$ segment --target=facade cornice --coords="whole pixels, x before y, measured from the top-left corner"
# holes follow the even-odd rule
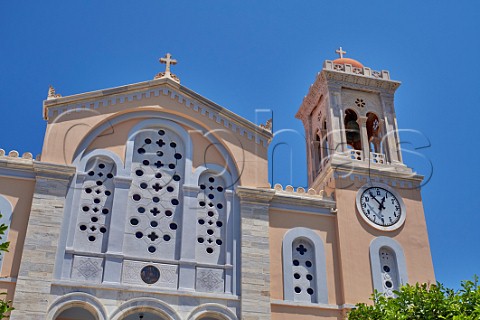
[[[40,176],[55,180],[68,180],[75,175],[77,169],[73,166],[70,166],[51,163],[41,162],[34,162],[33,168],[37,176]]]
[[[155,96],[156,97],[161,95],[169,97],[176,100],[187,108],[191,109],[197,112],[201,115],[223,125],[230,130],[243,136],[247,136],[249,140],[255,139],[255,142],[267,147],[273,136],[270,131],[255,124],[243,118],[223,107],[205,98],[184,86],[183,86],[168,78],[154,80],[102,90],[48,100],[44,100],[44,120],[53,121],[60,115],[66,112],[92,110],[99,110],[105,107],[109,107],[133,101],[138,101]]]
[[[268,205],[273,198],[275,194],[275,190],[271,189],[252,188],[248,187],[242,187],[240,186],[236,188],[236,192],[240,199],[242,203],[249,204],[247,203],[253,204],[257,204]]]

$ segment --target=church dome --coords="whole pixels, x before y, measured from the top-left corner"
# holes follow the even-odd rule
[[[343,58],[339,58],[333,61],[333,63],[338,64],[349,64],[353,66],[354,67],[359,68],[363,68],[364,66],[359,61],[349,58],[345,58],[341,57]]]

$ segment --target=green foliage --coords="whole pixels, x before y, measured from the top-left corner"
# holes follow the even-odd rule
[[[4,319],[9,317],[7,315],[11,310],[12,312],[13,308],[11,305],[11,301],[8,301],[4,299],[0,299],[0,319]],[[8,225],[2,224],[0,226],[0,240],[2,240],[6,230],[8,229]],[[4,242],[0,244],[0,252],[8,252],[9,242]],[[0,295],[6,295],[6,293],[0,293]],[[2,216],[0,212],[0,214],[0,219]]]
[[[443,319],[460,320],[467,320],[480,319],[480,288],[478,284],[478,278],[476,275],[472,281],[462,281],[460,290],[456,291],[446,288],[440,283],[430,285],[426,284],[407,285],[402,287],[399,291],[395,291],[396,298],[386,298],[377,291],[372,295],[373,305],[367,305],[363,303],[357,304],[355,309],[348,314],[348,320],[408,320],[412,319],[431,320]]]

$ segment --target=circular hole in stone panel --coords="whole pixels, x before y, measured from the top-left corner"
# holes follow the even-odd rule
[[[390,272],[390,270],[389,266],[384,266],[383,269],[385,272]]]
[[[143,165],[147,166],[151,163],[147,160],[143,160],[142,164],[143,162]]]
[[[173,192],[174,190],[175,189],[171,186],[168,186],[167,189],[168,192]]]
[[[98,218],[96,217],[91,217],[91,221],[93,222],[97,222],[98,220]]]
[[[144,148],[140,148],[136,151],[140,154],[144,154],[146,152]]]
[[[85,191],[87,194],[91,193],[92,191],[92,189],[90,188],[86,188]]]
[[[166,233],[163,237],[163,240],[166,241],[170,241],[171,237],[168,235]]]
[[[174,155],[175,159],[180,160],[182,157],[183,156],[179,153],[177,153]]]
[[[208,229],[207,232],[207,234],[212,235],[214,234],[214,231],[212,229]]]
[[[210,254],[213,253],[214,249],[213,251],[213,248],[208,247],[206,250],[206,252]]]
[[[87,226],[85,225],[80,225],[80,227],[79,227],[81,231],[85,231],[87,228]]]
[[[146,144],[151,144],[152,140],[148,138],[147,138],[144,140]]]
[[[295,273],[294,276],[295,279],[300,279],[301,275],[299,273]]]
[[[221,221],[217,221],[216,223],[217,227],[222,227],[223,225],[223,223]]]
[[[223,243],[221,239],[217,239],[216,242],[216,244],[220,246],[221,244],[222,246],[222,242]]]
[[[169,217],[173,215],[173,212],[169,210],[166,210],[165,213],[165,215]]]
[[[157,173],[156,172],[155,177],[159,179],[160,177],[161,179],[162,175],[161,173]]]
[[[299,264],[300,264],[298,260],[293,260],[293,265],[295,266],[299,266]]]
[[[149,245],[148,250],[150,253],[154,253],[156,250],[157,249],[153,246],[150,246]]]
[[[85,212],[89,211],[89,207],[88,206],[84,206],[83,205],[82,210]]]
[[[93,171],[89,171],[88,174],[90,176],[92,176],[96,173]]]
[[[175,164],[171,163],[167,166],[171,169],[175,169],[176,165],[175,167]]]
[[[147,284],[152,284],[156,283],[159,279],[160,277],[160,273],[159,269],[153,266],[149,265],[142,268],[140,273],[142,281],[143,281]],[[155,252],[155,251],[156,250],[152,251]],[[149,250],[150,252],[150,247]]]
[[[307,292],[309,295],[313,295],[314,294],[314,290],[312,288],[308,288],[307,291]]]
[[[158,134],[162,136],[165,135],[165,131],[161,129],[158,131]]]
[[[141,239],[143,237],[143,233],[139,231],[135,233],[136,238]]]
[[[158,203],[160,200],[160,198],[158,197],[153,197],[152,200],[153,202]]]
[[[111,191],[107,190],[105,191],[105,195],[110,196],[111,195]]]
[[[132,218],[131,220],[130,218],[130,223],[135,226],[139,224],[139,220],[136,218]]]
[[[202,184],[201,186],[200,184],[200,189],[203,190],[207,189],[206,188],[206,186]]]
[[[199,201],[199,205],[202,207],[204,207],[206,203],[203,201]]]
[[[208,213],[207,213],[209,217],[213,217],[214,216],[214,212],[212,211],[208,211]]]
[[[205,223],[205,220],[201,219],[199,219],[198,222],[201,226],[202,225]]]
[[[88,240],[92,242],[96,240],[96,237],[94,236],[90,236],[89,235]]]
[[[217,186],[217,191],[219,192],[223,192],[223,187],[219,186],[218,188]]]
[[[175,142],[171,142],[170,145],[170,147],[175,148],[177,146]]]
[[[143,176],[144,172],[141,170],[139,169],[135,171],[136,175],[139,176]]]
[[[311,274],[307,274],[306,276],[307,280],[312,281],[313,280],[313,276]]]
[[[158,226],[158,222],[156,221],[151,221],[150,223],[151,227],[157,227]]]
[[[163,156],[164,153],[162,151],[158,151],[157,150],[156,155],[159,157]]]
[[[306,261],[305,264],[307,267],[311,267],[312,266],[312,262],[310,261]]]
[[[169,226],[171,230],[176,230],[178,226],[177,225],[176,223],[171,223]]]
[[[199,243],[204,243],[204,238],[200,237],[198,237],[197,240]]]
[[[171,202],[173,205],[178,205],[179,203],[180,202],[176,199],[172,199]]]
[[[104,169],[105,168],[105,164],[101,163],[99,164],[99,168]]]
[[[210,177],[209,180],[209,182],[213,183],[215,180],[213,177]]]
[[[208,197],[210,199],[214,199],[214,195],[213,194],[209,194]]]
[[[178,175],[173,175],[173,180],[178,182],[179,181],[181,180],[181,177]]]
[[[95,198],[94,201],[94,203],[98,204],[99,203],[102,201],[98,198]]]
[[[103,182],[101,181],[96,181],[96,185],[99,186],[103,185]]]
[[[112,173],[108,173],[107,175],[107,179],[108,178],[110,179],[114,177]]]
[[[141,200],[141,196],[138,194],[134,194],[132,198],[134,199],[132,200],[139,201]]]
[[[391,281],[387,281],[386,280],[385,285],[387,288],[392,288],[393,285]]]
[[[105,208],[103,208],[102,211],[103,214],[108,214],[109,213],[109,209]]]
[[[147,210],[143,207],[138,207],[137,211],[140,213],[143,213]]]
[[[102,227],[99,229],[101,233],[106,233],[107,229],[104,227]]]
[[[223,204],[219,203],[218,202],[217,207],[218,209],[222,209],[223,208]]]
[[[300,291],[302,291],[300,287],[295,287],[294,291],[298,294],[302,292]]]
[[[148,184],[144,182],[143,181],[140,185],[140,186],[142,189],[146,189],[148,186]]]

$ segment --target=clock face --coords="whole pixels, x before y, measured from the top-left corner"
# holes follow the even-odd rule
[[[398,194],[387,186],[382,184],[370,185],[365,186],[360,189],[357,195],[357,207],[365,221],[374,227],[385,231],[394,230],[400,227],[405,220],[406,214],[403,202]]]

